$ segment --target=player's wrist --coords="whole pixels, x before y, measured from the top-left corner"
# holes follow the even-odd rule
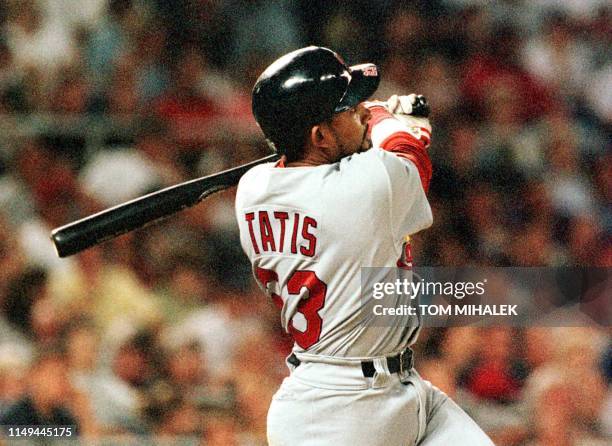
[[[373,105],[366,105],[370,111],[371,115],[369,122],[370,129],[377,125],[381,122],[386,119],[395,119],[392,113],[383,105],[385,103],[378,103],[378,102]]]

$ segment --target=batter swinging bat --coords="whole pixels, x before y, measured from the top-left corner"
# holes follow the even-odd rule
[[[251,168],[260,164],[277,160],[279,155],[273,154],[240,166],[235,167],[212,175],[192,180],[151,193],[105,210],[53,230],[51,234],[51,238],[60,257],[66,257],[77,253],[102,242],[144,226],[155,221],[173,214],[187,207],[191,207],[213,193],[227,188],[236,185],[243,174]]]

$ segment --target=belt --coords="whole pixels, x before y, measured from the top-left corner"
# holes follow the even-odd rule
[[[400,373],[406,370],[412,369],[414,364],[413,352],[410,348],[406,348],[405,350],[394,356],[388,357],[386,359],[387,363],[387,367],[390,373]],[[361,366],[364,377],[373,377],[376,371],[373,361],[362,361]],[[293,352],[287,359],[289,363],[296,367],[297,367],[302,363]]]

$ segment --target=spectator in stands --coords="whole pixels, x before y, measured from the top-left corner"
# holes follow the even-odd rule
[[[194,397],[204,392],[207,381],[205,369],[205,357],[200,346],[197,342],[190,342],[176,348],[168,354],[166,366],[169,382],[176,387],[179,393],[184,397]]]
[[[51,94],[51,99],[49,105],[49,110],[56,113],[77,116],[75,115],[86,113],[88,108],[89,103],[90,87],[86,79],[77,67],[63,69],[59,74],[59,80],[55,83],[55,87]]]
[[[552,106],[548,91],[525,71],[520,65],[519,40],[516,30],[508,27],[500,27],[489,34],[486,46],[469,55],[465,63],[462,78],[462,91],[468,106],[472,106],[479,115],[486,120],[488,117],[483,106],[490,103],[490,98],[495,94],[498,87],[511,88],[518,96],[514,99],[523,106],[518,109],[520,119],[525,120],[534,118],[547,110]]]
[[[192,402],[181,398],[168,402],[164,407],[155,432],[162,440],[166,437],[173,438],[177,436],[196,438],[201,437],[203,420],[202,414]]]
[[[593,69],[593,55],[590,47],[584,40],[579,38],[575,25],[571,23],[568,17],[561,13],[551,13],[545,20],[543,33],[527,41],[523,51],[524,65],[529,72],[540,80],[556,90],[562,95],[577,97],[583,93],[582,85],[588,85]]]
[[[27,377],[31,359],[29,352],[20,349],[18,345],[2,341],[0,348],[0,419],[19,400],[23,397],[27,389]]]
[[[1,425],[38,425],[75,426],[77,433],[79,428],[76,415],[69,409],[71,392],[66,361],[61,353],[54,351],[45,351],[40,353],[29,372],[27,382],[27,394],[8,409],[0,421]]]
[[[129,50],[130,44],[130,27],[138,23],[134,20],[134,13],[131,0],[109,0],[107,12],[94,28],[88,40],[85,52],[85,62],[93,81],[94,88],[103,88],[110,76],[115,63],[119,58]]]
[[[513,373],[512,364],[513,353],[512,332],[510,328],[504,327],[482,329],[481,336],[487,340],[487,347],[481,351],[477,362],[470,373],[470,377],[467,383],[467,388],[475,395],[481,398],[504,402],[515,401],[522,384]]]
[[[58,68],[65,65],[69,65],[77,54],[74,40],[68,29],[56,26],[51,17],[45,16],[36,0],[26,0],[9,2],[8,20],[6,24],[6,34],[7,42],[18,69],[23,73],[31,69],[44,73],[47,78],[52,78]]]
[[[219,413],[207,413],[205,420],[205,430],[204,441],[207,446],[221,446],[236,445],[240,444],[239,425],[240,423],[235,414]]]
[[[145,288],[134,271],[118,262],[108,262],[104,257],[104,251],[100,248],[93,248],[81,254],[78,258],[74,269],[63,271],[56,271],[51,275],[49,284],[50,294],[56,305],[66,308],[81,308],[89,313],[97,325],[106,330],[117,324],[126,324],[133,327],[140,328],[147,327],[159,321],[161,316],[151,292]]]
[[[207,71],[206,63],[202,54],[195,48],[188,48],[180,55],[173,66],[172,73],[173,84],[167,93],[159,98],[156,105],[156,111],[159,116],[166,121],[173,137],[178,141],[187,146],[197,141],[202,141],[205,137],[208,122],[215,117],[217,110],[215,106],[215,100],[207,95],[207,92],[202,90],[202,83]]]

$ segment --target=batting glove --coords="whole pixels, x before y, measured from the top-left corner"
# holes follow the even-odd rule
[[[421,95],[412,94],[403,96],[395,95],[391,96],[386,102],[386,108],[399,120],[410,129],[410,133],[425,144],[425,148],[430,145],[432,128],[428,118],[430,109],[426,99]]]
[[[415,117],[421,117],[428,118],[430,111],[430,109],[426,99],[423,95],[409,94],[411,95],[392,95],[387,101],[388,110],[392,113],[411,115]]]

